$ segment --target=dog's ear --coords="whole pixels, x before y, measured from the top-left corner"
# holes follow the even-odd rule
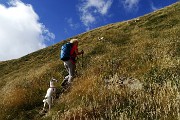
[[[52,77],[52,80],[58,82],[58,80]]]
[[[57,79],[53,79],[57,82],[59,81]]]
[[[52,77],[53,78],[50,80],[55,81],[57,80]]]

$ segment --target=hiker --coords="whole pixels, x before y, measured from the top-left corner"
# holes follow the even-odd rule
[[[70,84],[73,78],[74,78],[75,74],[76,64],[75,66],[76,62],[76,59],[77,55],[80,55],[84,53],[83,49],[80,53],[78,50],[78,39],[71,39],[70,42],[71,43],[66,43],[67,46],[69,44],[70,53],[69,57],[64,59],[62,58],[64,55],[63,52],[63,48],[61,49],[61,53],[62,54],[61,56],[61,60],[63,60],[66,71],[67,69],[68,74],[64,79],[61,85],[61,86],[65,86],[69,84],[69,82]]]

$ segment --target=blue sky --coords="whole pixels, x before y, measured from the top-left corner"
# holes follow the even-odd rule
[[[66,39],[77,35],[92,29],[106,25],[112,23],[114,23],[132,19],[144,15],[172,4],[178,1],[176,0],[0,0],[0,61],[18,58],[25,55],[48,46],[55,44],[61,41]]]
[[[98,7],[96,7],[92,5],[90,6],[88,12],[92,14],[95,18],[96,20],[93,22],[88,23],[88,25],[85,25],[81,19],[82,14],[83,14],[79,9],[84,5],[88,4],[88,0],[54,0],[43,0],[23,0],[24,3],[27,3],[32,5],[35,11],[39,16],[41,21],[49,30],[55,34],[56,38],[55,42],[58,42],[59,40],[66,39],[73,36],[94,28],[106,25],[112,23],[118,22],[131,19],[136,17],[141,16],[150,12],[152,12],[156,9],[158,9],[176,2],[178,0],[127,0],[126,4],[121,0],[89,0],[90,1],[104,1],[103,5],[104,3],[105,5],[108,1],[110,5],[107,9],[108,9],[106,13],[102,14],[98,12],[93,14],[93,10],[98,10]],[[105,7],[100,5],[100,9]]]

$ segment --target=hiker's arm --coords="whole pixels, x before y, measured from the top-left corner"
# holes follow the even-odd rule
[[[83,49],[81,52],[78,52],[78,50],[75,51],[77,56],[78,55],[84,54],[84,53]]]

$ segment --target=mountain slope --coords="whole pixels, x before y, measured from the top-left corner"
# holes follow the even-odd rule
[[[179,111],[180,103],[178,102],[180,89],[179,83],[180,77],[180,18],[180,3],[178,2],[170,6],[138,18],[132,20],[116,23],[101,27],[74,37],[79,39],[79,50],[83,49],[85,52],[83,59],[79,57],[77,65],[78,75],[74,80],[70,89],[57,100],[51,113],[43,119],[49,119],[52,117],[55,119],[72,119],[74,118],[101,119],[167,119],[171,118],[176,119],[180,118]],[[66,73],[62,61],[59,60],[59,48],[67,41],[63,41],[57,44],[38,51],[18,59],[8,61],[0,62],[0,102],[1,114],[0,119],[40,119],[39,111],[42,107],[42,101],[49,84],[49,80],[53,77],[60,80],[60,81],[57,85],[60,90],[60,83],[63,79]],[[116,79],[115,76],[128,78],[130,77],[138,79],[143,85],[142,90],[133,92],[129,89],[125,87],[119,87],[113,86],[113,89],[107,89],[104,80],[107,79]],[[98,39],[102,37],[104,39]]]

